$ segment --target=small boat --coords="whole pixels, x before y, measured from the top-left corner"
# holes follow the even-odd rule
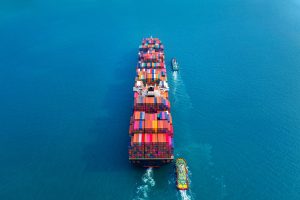
[[[189,189],[188,173],[186,161],[182,158],[178,158],[177,160],[176,158],[176,170],[177,178],[176,182],[178,190],[185,190]]]
[[[178,71],[179,69],[179,65],[175,57],[174,59],[173,57],[172,62],[172,70],[174,71]]]

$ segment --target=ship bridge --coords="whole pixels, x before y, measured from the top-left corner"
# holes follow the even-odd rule
[[[153,84],[147,85],[149,84],[145,84],[141,81],[136,81],[136,83],[134,87],[133,86],[133,91],[138,93],[141,96],[152,96],[159,97],[163,95],[161,94],[169,91],[169,87],[167,82],[165,81],[160,81],[158,85],[157,84],[151,85]]]

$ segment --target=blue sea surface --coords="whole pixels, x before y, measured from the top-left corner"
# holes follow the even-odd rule
[[[300,200],[300,0],[201,0],[173,1],[159,0],[148,1],[128,0],[119,1],[83,0],[56,0],[48,1],[26,0],[1,0],[0,5],[0,200],[145,200],[172,199],[217,200]],[[175,157],[183,156],[188,161],[191,189],[185,193],[176,191],[174,170],[171,165],[156,169],[135,168],[128,163],[127,149],[129,120],[133,104],[133,87],[137,60],[138,47],[143,37],[160,37],[165,46],[175,138]],[[174,74],[170,69],[170,59],[175,56],[180,64],[180,71]]]

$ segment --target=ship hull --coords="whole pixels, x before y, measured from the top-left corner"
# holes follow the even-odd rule
[[[130,141],[128,149],[129,155],[129,161],[136,166],[147,167],[158,167],[172,162],[174,158],[173,152],[174,150],[174,144],[173,139],[174,133],[171,113],[169,108],[171,107],[168,94],[169,89],[167,79],[167,72],[165,62],[164,47],[161,41],[157,38],[144,38],[139,48],[138,59],[138,63],[136,69],[135,83],[133,88],[134,96],[134,101],[133,112],[130,120],[129,133]]]
[[[146,160],[140,159],[134,159],[129,161],[134,165],[138,167],[142,167],[147,168],[149,167],[154,168],[158,168],[162,166],[173,162],[173,159],[144,159]]]

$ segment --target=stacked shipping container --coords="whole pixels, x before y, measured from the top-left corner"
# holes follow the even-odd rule
[[[173,130],[172,119],[170,111],[170,103],[168,99],[167,72],[166,72],[164,50],[164,46],[158,38],[145,38],[139,48],[139,61],[136,70],[137,74],[135,80],[133,113],[130,119],[129,136],[130,136],[129,153],[129,159],[132,163],[144,166],[159,166],[165,163],[171,162],[174,158],[173,153],[174,148],[173,139]]]

